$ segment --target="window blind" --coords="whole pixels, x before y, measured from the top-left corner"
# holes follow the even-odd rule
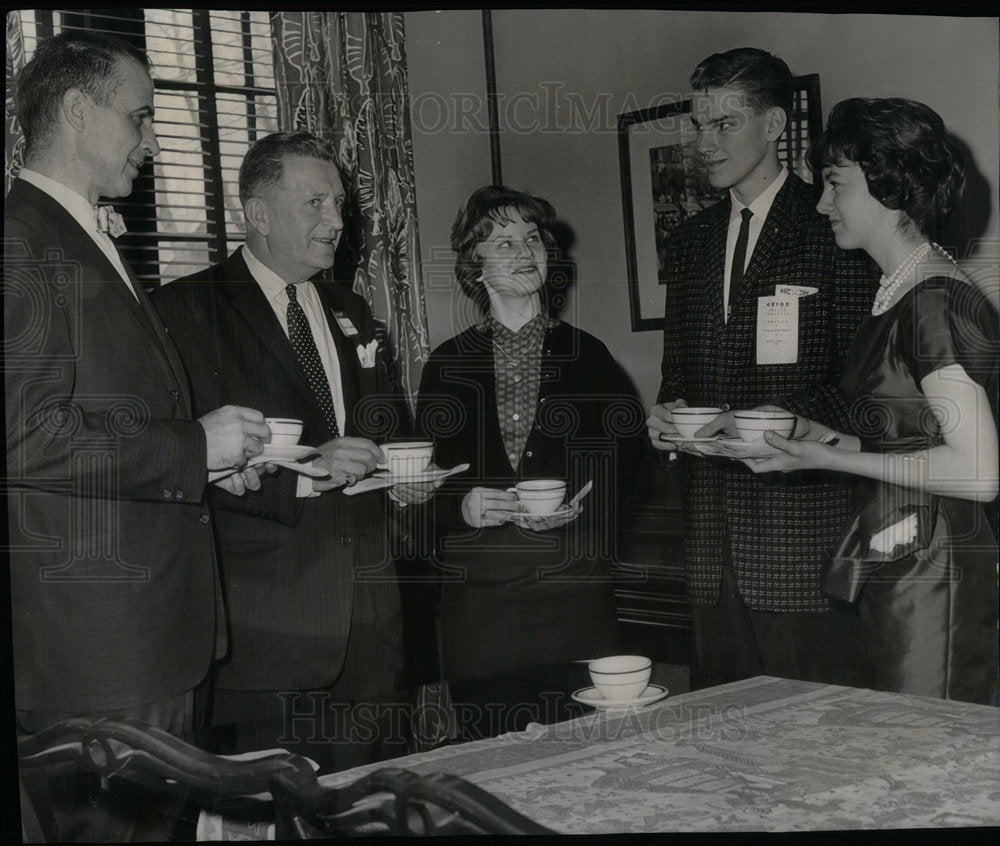
[[[244,240],[244,223],[238,197],[238,169],[248,147],[261,136],[277,131],[277,109],[269,19],[266,11],[187,9],[120,9],[24,10],[20,13],[27,57],[31,57],[38,40],[66,30],[83,29],[112,34],[147,52],[154,84],[155,129],[162,152],[142,169],[129,198],[114,198],[115,207],[122,213],[129,231],[119,239],[118,246],[145,285],[155,286],[221,261]]]

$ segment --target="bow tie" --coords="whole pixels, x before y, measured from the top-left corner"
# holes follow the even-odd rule
[[[123,234],[127,231],[123,218],[112,206],[106,205],[95,206],[95,212],[98,231],[116,238]]]

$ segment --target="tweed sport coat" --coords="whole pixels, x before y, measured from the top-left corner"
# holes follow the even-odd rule
[[[828,221],[815,210],[818,192],[790,173],[765,220],[728,323],[724,320],[722,292],[731,201],[727,198],[685,222],[671,236],[666,273],[667,291],[660,403],[682,398],[691,406],[712,405],[740,409],[770,403],[843,430],[849,427],[846,404],[837,389],[846,352],[873,299],[878,271],[861,251],[846,253],[837,247]],[[820,592],[820,574],[825,554],[834,548],[850,511],[851,489],[846,480],[833,474],[809,473],[755,475],[736,460],[685,456],[684,536],[687,589],[693,606],[714,606],[718,600],[724,546],[729,544],[741,594],[750,608],[775,611],[823,611],[830,603]],[[799,298],[798,354],[795,364],[756,364],[757,298],[774,294],[776,283],[815,287],[818,293]]]
[[[387,547],[384,490],[349,497],[334,489],[314,498],[296,498],[296,473],[283,469],[262,478],[262,489],[236,497],[214,487],[209,498],[215,523],[230,632],[230,655],[218,668],[217,686],[236,690],[315,689],[332,683],[342,669],[352,622],[355,580],[363,578],[378,582],[380,610],[389,619],[399,612],[399,592]],[[330,439],[330,432],[289,340],[238,249],[223,263],[166,285],[153,292],[153,300],[188,369],[195,412],[229,402],[259,409],[267,416],[296,418],[305,421],[301,443],[316,446]],[[378,443],[399,436],[403,422],[383,400],[387,393],[384,368],[362,366],[356,347],[374,340],[374,324],[366,302],[341,284],[315,281],[337,350],[348,418],[343,435],[367,437]],[[338,325],[334,312],[348,317],[358,334],[348,337]]]
[[[12,596],[16,707],[32,711],[92,711],[130,708],[173,697],[193,687],[205,677],[222,628],[210,518],[202,499],[207,476],[205,430],[194,420],[182,365],[137,280],[134,297],[102,251],[61,204],[29,183],[16,179],[5,204],[4,267],[5,385],[7,441],[9,556]]]

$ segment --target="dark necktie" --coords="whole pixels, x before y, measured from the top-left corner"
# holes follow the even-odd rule
[[[319,356],[315,341],[305,314],[297,299],[296,285],[291,284],[285,287],[289,300],[287,311],[289,339],[333,437],[340,437],[330,386]]]
[[[741,222],[737,240],[734,251],[731,268],[729,292],[729,313],[731,314],[739,294],[744,275],[744,269],[749,236],[749,230],[750,220],[754,213],[748,208],[744,208],[741,212]]]

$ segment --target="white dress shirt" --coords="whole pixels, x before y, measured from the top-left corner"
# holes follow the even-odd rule
[[[136,296],[131,280],[125,268],[121,258],[110,237],[105,233],[100,232],[97,227],[96,209],[86,198],[64,185],[42,174],[27,168],[21,168],[17,178],[22,179],[50,196],[70,214],[90,236],[112,264],[132,294]]]
[[[297,284],[297,299],[305,314],[316,345],[319,356],[330,387],[338,426],[342,435],[345,431],[346,413],[343,391],[340,378],[339,357],[329,324],[323,312],[323,306],[318,293],[310,280]],[[288,336],[287,309],[289,300],[286,290],[288,284],[255,256],[245,244],[242,249],[244,259],[251,274],[261,289],[274,312],[286,336]],[[299,475],[297,497],[319,495],[314,493],[311,478]]]
[[[763,224],[777,194],[787,179],[788,170],[782,165],[779,175],[769,187],[747,206],[739,201],[731,188],[731,214],[729,224],[726,250],[723,312],[728,322],[730,285],[733,257],[741,223],[741,213],[744,208],[750,208],[752,215],[749,224],[747,248],[745,256],[744,272],[749,264],[757,241],[762,230]]]

